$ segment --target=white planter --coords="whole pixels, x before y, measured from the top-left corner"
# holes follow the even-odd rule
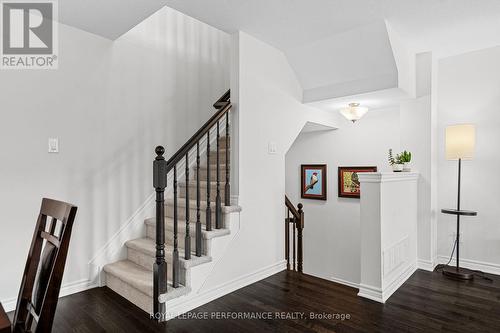
[[[403,170],[401,171],[406,172],[411,172],[411,164],[409,163],[404,163],[403,166]]]
[[[393,164],[392,167],[394,172],[402,172],[404,167],[404,165],[402,164]]]

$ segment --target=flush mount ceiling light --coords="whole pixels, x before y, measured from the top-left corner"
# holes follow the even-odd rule
[[[353,122],[353,123],[360,119],[365,115],[369,108],[365,107],[361,107],[359,103],[350,103],[347,107],[340,110],[340,113],[347,119]]]

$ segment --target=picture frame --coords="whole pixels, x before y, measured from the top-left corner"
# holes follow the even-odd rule
[[[360,185],[358,180],[357,174],[363,172],[377,172],[377,166],[343,166],[338,168],[338,197],[347,198],[360,198]]]
[[[301,198],[306,199],[323,200],[327,200],[327,164],[301,164]]]

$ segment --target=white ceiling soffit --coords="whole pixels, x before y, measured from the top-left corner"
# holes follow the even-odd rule
[[[319,109],[330,112],[336,112],[343,108],[347,107],[349,103],[360,103],[361,106],[368,107],[370,111],[398,106],[402,102],[409,99],[411,97],[405,92],[398,88],[392,88],[383,90],[375,91],[367,93],[337,98],[327,99],[315,102],[307,103],[310,105]]]
[[[301,131],[301,133],[305,133],[323,131],[325,131],[334,130],[338,128],[328,126],[321,124],[313,122],[309,122],[308,120],[304,126]]]
[[[166,1],[162,0],[58,0],[59,10],[59,21],[64,24],[72,26],[77,28],[109,39],[114,40],[128,31],[148,17],[166,5]]]
[[[398,72],[385,23],[382,19],[381,21],[366,25],[286,51],[286,55],[304,90],[303,97],[303,102],[310,102],[392,88],[398,87]]]

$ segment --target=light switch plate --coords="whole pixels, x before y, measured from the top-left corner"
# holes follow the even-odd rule
[[[277,154],[277,146],[276,142],[271,142],[273,141],[269,142],[268,147],[268,154]]]
[[[51,153],[58,153],[59,151],[59,143],[58,138],[49,138],[48,141],[48,152]]]

